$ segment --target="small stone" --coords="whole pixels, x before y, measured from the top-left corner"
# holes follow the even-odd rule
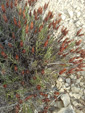
[[[61,16],[62,20],[65,20],[66,16],[65,18],[65,15],[63,15]]]
[[[64,89],[62,87],[60,90],[60,93],[64,92]]]
[[[61,89],[62,85],[62,82],[61,82],[57,80],[56,84],[57,82],[56,87],[59,89]]]
[[[54,112],[57,113],[75,113],[72,106],[71,105],[67,106],[69,107],[63,108],[58,112]]]
[[[61,100],[62,100],[65,107],[67,107],[70,103],[70,98],[68,94],[64,94],[61,96]]]
[[[83,112],[82,111],[78,109],[74,109],[76,113],[85,113]]]
[[[79,82],[80,84],[80,79],[76,80],[77,85]]]
[[[74,75],[71,75],[70,78],[73,79],[74,79]]]
[[[73,104],[75,107],[80,106],[81,106],[81,104],[75,101],[74,100]]]
[[[39,112],[35,109],[34,113],[38,113]]]
[[[67,78],[66,81],[66,83],[70,84],[71,81],[70,78]]]
[[[80,94],[73,94],[73,97],[76,99],[80,99],[81,95],[80,97]]]
[[[79,93],[80,89],[81,88],[75,87],[71,87],[72,92],[77,93]]]
[[[73,93],[71,92],[69,94],[71,98],[73,95]]]
[[[73,11],[69,10],[68,13],[71,19],[73,16]]]
[[[71,83],[71,87],[74,87],[76,85],[72,84]]]
[[[81,88],[84,84],[83,82],[80,82],[80,83]]]
[[[69,93],[70,88],[71,87],[67,87],[66,89]]]
[[[59,109],[63,107],[64,107],[63,102],[61,101],[57,101],[54,106],[59,108]]]
[[[65,86],[68,87],[70,85],[67,83],[65,83]]]
[[[80,12],[77,12],[77,17],[78,17],[82,14]]]
[[[60,76],[58,79],[58,81],[63,82],[63,80]]]

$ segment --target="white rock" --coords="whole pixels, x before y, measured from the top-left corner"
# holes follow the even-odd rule
[[[75,113],[72,106],[71,105],[67,106],[69,107],[63,108],[58,112],[54,112],[57,113]]]
[[[71,83],[71,87],[74,87],[76,85],[72,84]]]
[[[73,16],[73,11],[71,10],[68,11],[70,18],[74,17]]]
[[[84,93],[85,95],[85,91],[84,89]]]
[[[64,89],[62,88],[59,90],[61,94],[63,91],[64,93]]]
[[[65,86],[68,87],[70,85],[67,83],[65,83]]]
[[[57,101],[54,106],[59,108],[59,109],[64,107],[63,102],[61,101]]]
[[[34,113],[38,113],[39,112],[35,109]]]
[[[56,85],[58,89],[61,89],[62,85],[62,82],[61,82],[57,80],[57,84]]]
[[[76,82],[77,84],[80,83],[80,79],[77,79]]]
[[[65,107],[67,107],[70,103],[70,98],[68,94],[64,94],[61,96],[61,100],[62,100]]]
[[[80,12],[77,12],[77,17],[78,17],[82,14]]]
[[[69,94],[71,98],[73,95],[73,93],[71,92]]]
[[[80,97],[80,94],[73,94],[73,97],[76,99],[80,99],[81,95]]]
[[[66,83],[70,84],[71,81],[70,78],[67,78],[66,81]]]
[[[66,89],[69,93],[70,88],[71,87],[66,87]]]
[[[76,101],[74,101],[73,104],[76,108],[76,106],[81,106],[81,104]]]
[[[58,81],[63,82],[63,80],[60,76],[58,79]]]
[[[71,75],[70,78],[73,79],[74,79],[74,75]]]
[[[77,93],[79,93],[80,89],[80,88],[73,86],[75,87],[71,87],[72,92]]]
[[[66,16],[65,18],[65,15],[63,15],[61,16],[62,20],[65,20]]]

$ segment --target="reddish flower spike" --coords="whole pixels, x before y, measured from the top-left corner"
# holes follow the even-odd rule
[[[21,81],[21,85],[23,85],[24,87],[25,83],[24,81],[23,81]]]
[[[15,6],[17,6],[18,2],[18,0],[15,0],[14,3]]]
[[[6,88],[7,88],[7,84],[4,84],[3,87]]]
[[[76,35],[79,36],[79,35],[82,30],[81,28],[80,30],[78,30]]]
[[[60,75],[64,73],[64,71],[65,73],[67,69],[65,68],[63,69],[59,72]]]
[[[27,97],[26,96],[25,101],[26,101],[34,96],[32,95],[31,95]]]
[[[34,53],[34,47],[32,47],[32,53]]]
[[[14,24],[17,25],[17,22],[15,16],[14,19]]]
[[[59,95],[61,93],[57,92],[54,92],[55,95]]]
[[[48,43],[48,40],[46,40],[45,44],[44,42],[44,47],[47,47]]]
[[[10,6],[12,10],[13,7],[13,2],[11,0]]]
[[[6,4],[6,7],[9,8],[9,2],[7,0]]]
[[[76,41],[75,43],[77,46],[81,44],[82,40],[78,40],[80,41]]]
[[[37,12],[39,13],[37,14],[42,14],[42,7],[39,7]]]
[[[12,38],[15,39],[15,35],[13,31],[12,34]]]
[[[12,44],[10,43],[7,44],[9,45],[7,46],[12,47]]]
[[[18,27],[21,28],[21,23],[22,22],[18,21]]]
[[[0,48],[3,49],[5,48],[0,44]]]
[[[44,68],[41,72],[42,76],[45,72],[44,71]]]
[[[37,94],[34,94],[34,97],[37,97]]]
[[[16,98],[20,98],[20,95],[18,94],[16,94]]]
[[[24,24],[27,24],[27,19],[25,19]]]
[[[23,14],[22,13],[22,9],[20,7],[19,11],[19,15]]]
[[[26,50],[24,49],[23,48],[22,53],[26,53]]]
[[[6,23],[8,22],[8,20],[6,16],[7,15],[3,15],[3,18]]]
[[[23,47],[23,41],[20,41],[20,47]]]
[[[19,58],[18,54],[17,56],[16,54],[15,59],[18,60]]]
[[[30,29],[33,29],[33,22],[31,22],[30,27]]]
[[[20,98],[19,103],[20,104],[24,103],[23,102]]]
[[[28,28],[29,30],[28,23],[25,28],[25,33],[28,33]]]
[[[6,12],[4,4],[3,5],[2,3],[1,8],[4,14]]]
[[[21,73],[23,76],[25,73],[24,69]]]
[[[34,80],[38,79],[34,76],[33,79]]]
[[[23,11],[23,17],[25,20],[25,8]]]
[[[36,88],[38,89],[36,90],[38,90],[42,89],[41,88],[40,84],[39,86],[38,84]]]
[[[6,55],[4,51],[1,51],[1,54],[4,58]]]
[[[14,69],[16,72],[18,70],[17,66],[15,66]]]
[[[45,2],[44,9],[45,10],[46,10],[48,6],[49,2],[47,5]]]

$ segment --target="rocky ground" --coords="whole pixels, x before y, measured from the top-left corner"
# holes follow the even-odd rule
[[[50,113],[85,113],[85,72],[80,72],[82,73],[78,73],[78,75],[75,75],[67,76],[63,74],[63,75],[58,77],[58,79],[56,79],[56,83],[55,86],[53,84],[52,88],[53,90],[53,87],[56,87],[60,93],[58,96],[59,100],[55,102],[56,101],[51,102],[50,105],[52,106],[49,112]],[[38,0],[38,2],[35,7],[35,8],[39,8],[37,7],[44,5],[45,2],[49,2],[49,5],[48,10],[50,10],[54,12],[54,13],[56,17],[57,13],[61,13],[62,15],[62,23],[60,23],[69,29],[68,37],[69,36],[70,38],[74,38],[75,33],[78,29],[82,28],[82,32],[85,32],[85,0]],[[38,109],[35,109],[34,113],[38,113]],[[85,42],[85,37],[81,37],[84,41]],[[0,108],[2,111],[2,113],[4,113],[6,112],[3,112],[3,108]],[[85,45],[83,48],[85,49]],[[77,40],[77,37],[76,38]],[[52,94],[52,91],[51,92]],[[2,101],[3,103],[3,100]]]
[[[59,77],[56,81],[56,86],[59,91],[60,91],[60,95],[59,96],[60,100],[55,102],[51,102],[53,103],[51,105],[55,107],[55,110],[51,111],[53,113],[85,113],[85,72],[81,73],[78,73],[78,75],[72,75],[68,77],[67,77],[64,75]],[[49,2],[49,5],[48,10],[54,11],[55,17],[57,13],[61,13],[62,14],[61,18],[62,16],[62,27],[63,25],[69,29],[69,31],[68,35],[70,38],[74,38],[75,33],[78,29],[82,28],[82,32],[85,32],[85,0],[45,0],[47,1],[43,0],[39,0],[38,4],[36,4],[35,8],[37,8],[39,6],[44,5],[45,2]],[[83,41],[84,39],[84,45],[85,43],[85,37],[82,37]],[[83,48],[85,49],[85,45]],[[37,113],[36,110],[35,113]],[[77,41],[77,36],[76,39]]]

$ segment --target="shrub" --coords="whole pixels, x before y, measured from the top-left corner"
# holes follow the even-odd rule
[[[36,10],[37,9],[32,10],[32,8],[37,1],[38,0],[29,0],[25,3],[21,0],[8,0],[4,1],[3,0],[1,1],[0,18],[0,69],[0,80],[5,90],[5,97],[7,97],[8,102],[11,101],[11,103],[16,102],[17,100],[18,103],[15,108],[16,108],[16,113],[18,113],[19,110],[21,106],[23,106],[21,110],[26,113],[26,102],[28,102],[29,110],[27,110],[31,113],[32,112],[31,107],[33,104],[33,110],[34,110],[37,103],[42,104],[44,103],[44,108],[39,110],[45,113],[49,110],[50,105],[50,101],[54,99],[56,100],[59,93],[56,89],[54,93],[52,96],[49,92],[50,91],[51,85],[55,83],[55,78],[56,80],[58,76],[62,76],[64,73],[66,76],[70,76],[70,74],[74,74],[75,77],[76,73],[80,71],[84,71],[83,67],[85,67],[84,63],[85,53],[85,49],[82,49],[83,44],[81,39],[77,40],[68,38],[67,35],[69,31],[68,29],[63,26],[62,28],[61,21],[61,14],[57,15],[56,19],[53,18],[53,12],[49,11],[48,12],[44,19],[43,20],[43,15],[44,15],[49,3],[48,3],[41,7],[41,6]],[[75,37],[79,38],[85,34],[80,33],[82,29],[79,29],[75,35]],[[54,32],[56,33],[59,29],[60,33],[56,36],[52,33]],[[32,102],[33,101],[35,101],[36,105]],[[9,95],[10,97],[12,99],[9,99]]]

